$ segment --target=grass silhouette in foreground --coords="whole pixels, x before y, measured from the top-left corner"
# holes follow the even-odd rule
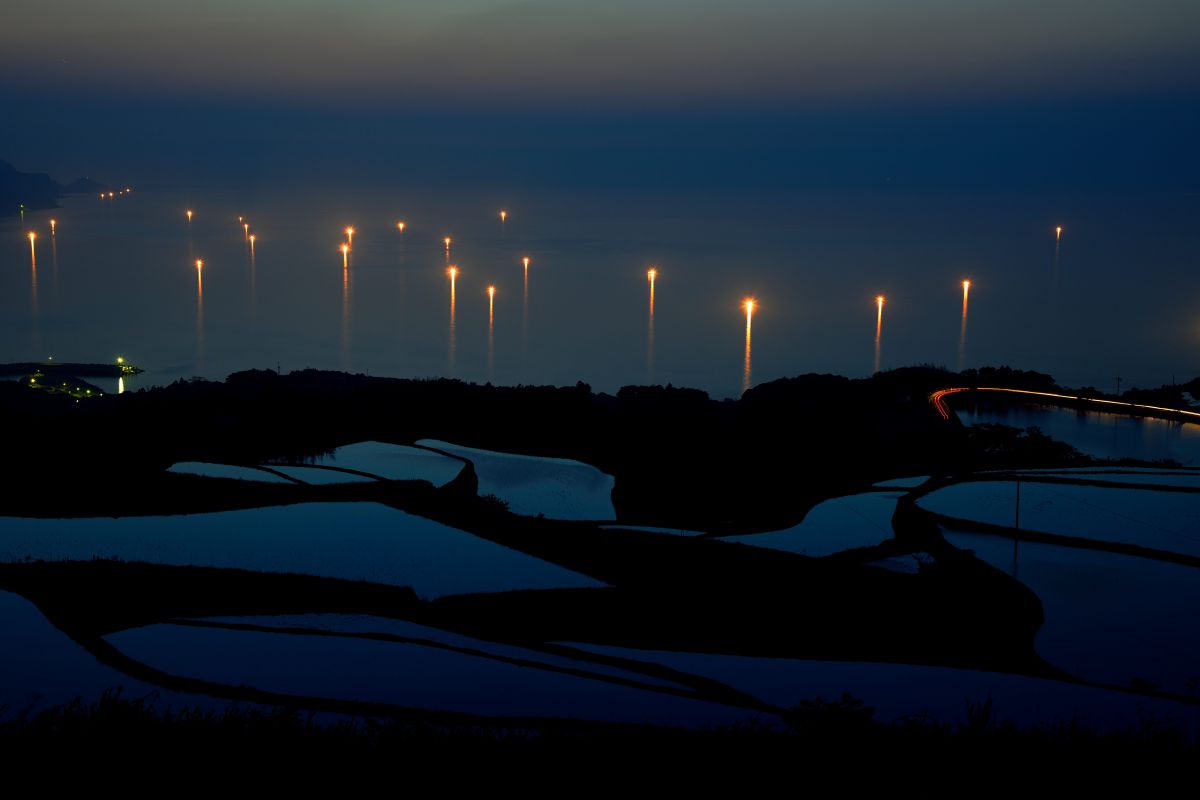
[[[74,702],[33,713],[0,712],[0,749],[10,765],[32,766],[48,756],[77,768],[94,765],[110,768],[136,759],[139,777],[159,770],[193,779],[199,764],[206,780],[222,780],[243,770],[287,784],[329,774],[348,781],[363,773],[389,772],[400,786],[490,784],[499,779],[519,778],[524,789],[565,780],[640,785],[648,778],[668,780],[672,786],[702,785],[715,781],[757,784],[778,779],[795,789],[886,787],[901,796],[988,796],[1023,787],[1042,792],[1055,787],[1152,790],[1176,772],[1191,771],[1200,751],[1182,732],[1150,723],[1121,732],[1100,734],[1072,721],[1026,730],[993,721],[989,701],[964,706],[964,720],[954,725],[915,719],[889,724],[874,720],[872,711],[852,697],[801,703],[778,725],[747,724],[701,731],[639,725],[581,724],[568,728],[513,727],[484,723],[453,725],[404,722],[304,713],[282,708],[234,705],[218,710],[157,708],[153,698],[132,698],[112,690],[93,703]]]

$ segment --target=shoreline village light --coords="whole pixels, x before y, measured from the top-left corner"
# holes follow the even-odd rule
[[[56,219],[50,219],[49,222],[51,230],[52,236],[56,231]]]
[[[249,235],[248,230],[248,223],[243,223],[244,233],[244,235],[248,236]]]
[[[507,216],[507,211],[502,209],[499,213],[500,220],[503,224],[506,220]]]
[[[343,265],[344,269],[348,268],[348,258],[349,244],[343,243],[340,247],[341,252],[343,256]]]
[[[186,211],[186,216],[189,223],[192,221],[193,213],[194,212],[190,209]]]
[[[403,221],[398,221],[396,225],[397,228],[400,233],[403,234],[406,226],[406,223]]]
[[[195,263],[197,270],[202,269],[203,263],[202,259],[197,259]]]
[[[1063,231],[1063,226],[1056,226],[1055,230],[1056,236],[1056,241],[1061,241],[1061,235]]]
[[[452,241],[451,237],[447,236],[443,238],[445,248],[448,254]]]
[[[355,230],[351,225],[345,229],[345,233],[347,237],[348,244],[352,246],[352,241]]]

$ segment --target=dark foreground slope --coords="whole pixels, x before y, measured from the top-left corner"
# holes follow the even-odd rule
[[[482,723],[461,726],[318,717],[293,711],[234,707],[219,713],[187,709],[164,715],[150,700],[112,695],[92,704],[77,703],[29,716],[0,719],[0,751],[26,774],[61,772],[55,784],[121,779],[241,789],[294,787],[343,789],[381,778],[405,792],[519,790],[522,795],[562,794],[583,783],[592,791],[726,791],[755,794],[758,786],[823,796],[848,796],[871,790],[901,797],[1007,797],[1034,789],[1039,795],[1160,796],[1177,791],[1178,781],[1190,781],[1200,752],[1175,734],[1152,727],[1100,735],[1070,724],[1025,731],[993,723],[986,703],[971,709],[957,726],[918,720],[884,725],[851,698],[809,702],[795,708],[783,724],[694,731],[643,726],[587,725],[541,730]]]

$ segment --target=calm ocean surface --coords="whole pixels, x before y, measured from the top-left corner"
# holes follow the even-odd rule
[[[758,301],[752,324],[750,383],[812,371],[867,376],[876,366],[876,294],[886,295],[877,358],[882,369],[928,362],[950,367],[1004,364],[1050,372],[1062,383],[1112,389],[1119,374],[1123,385],[1157,385],[1200,375],[1200,231],[1192,223],[1200,203],[1189,196],[811,194],[790,196],[531,193],[314,185],[308,188],[233,185],[201,192],[146,188],[109,200],[70,196],[60,209],[0,220],[0,361],[43,358],[106,362],[120,355],[146,369],[127,389],[193,376],[216,378],[246,368],[326,368],[404,377],[452,376],[474,381],[569,384],[582,380],[605,392],[645,381],[695,386],[724,398],[741,392],[746,371],[746,296]],[[346,270],[339,249],[349,224],[356,228]],[[646,269],[657,268],[652,321]],[[493,322],[489,332],[488,285],[496,285]],[[449,263],[457,266],[452,325]],[[965,324],[961,283],[972,281]],[[252,257],[239,214],[256,238]],[[526,295],[521,258],[531,258]],[[37,233],[32,264],[28,231]],[[1066,228],[1056,247],[1054,225]],[[442,237],[453,238],[448,260]]]

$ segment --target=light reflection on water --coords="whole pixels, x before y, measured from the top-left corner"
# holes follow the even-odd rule
[[[571,384],[581,379],[604,391],[647,380],[700,387],[720,396],[734,396],[745,382],[745,340],[737,302],[751,294],[771,309],[770,326],[756,337],[754,381],[813,371],[866,375],[861,355],[873,333],[855,324],[864,290],[887,285],[899,302],[889,309],[889,365],[931,364],[1007,364],[1050,372],[1070,385],[1101,385],[1119,372],[1130,384],[1155,385],[1200,372],[1200,336],[1188,264],[1200,233],[1181,221],[1195,211],[1193,200],[1146,198],[924,197],[843,194],[757,198],[691,195],[624,199],[529,192],[498,231],[493,192],[359,188],[321,195],[265,186],[233,187],[219,193],[139,192],[116,201],[69,197],[53,213],[60,223],[53,247],[59,291],[55,302],[32,309],[28,244],[16,219],[0,220],[0,272],[0,339],[9,360],[54,356],[100,362],[119,351],[147,370],[144,386],[199,374],[218,379],[237,369],[307,366],[416,377],[443,376],[451,365],[462,379],[483,380],[487,374],[486,308],[457,309],[452,330],[445,325],[444,274],[451,252],[461,271],[455,291],[479,292],[494,282],[500,293],[522,281],[522,313],[493,319],[495,381]],[[197,330],[184,322],[200,303],[170,264],[191,263],[201,254],[211,281],[204,302],[204,347],[196,347]],[[649,263],[673,275],[669,306],[655,306],[651,327],[642,283]],[[358,225],[342,286],[332,287],[338,265],[325,256],[350,218]],[[1072,244],[1056,253],[1053,228],[1063,206],[1071,212]],[[270,247],[249,247],[239,214],[270,235]],[[969,363],[965,351],[965,269],[973,276]],[[46,235],[49,212],[37,212],[26,223]],[[398,315],[398,272],[403,274],[407,309]],[[1137,263],[1144,280],[1123,280],[1130,263]],[[538,265],[536,292],[523,259]],[[403,233],[394,221],[397,209],[407,216]],[[355,333],[343,348],[343,327]]]
[[[1090,412],[1084,413],[1058,407],[1017,404],[980,404],[969,406],[964,404],[955,409],[963,425],[994,423],[1023,428],[1038,426],[1047,435],[1070,444],[1086,454],[1102,458],[1171,459],[1187,466],[1200,466],[1200,426],[1167,420]]]

